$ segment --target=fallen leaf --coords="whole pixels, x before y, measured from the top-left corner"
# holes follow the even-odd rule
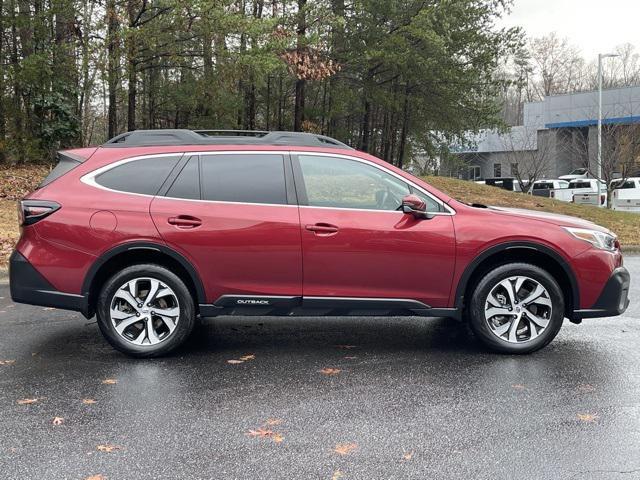
[[[341,455],[347,455],[356,449],[357,449],[357,444],[353,443],[348,443],[350,444],[337,444],[333,451],[338,454]]]
[[[596,421],[598,417],[596,414],[590,414],[586,413],[588,414],[577,414],[578,419],[581,421],[591,423]]]
[[[274,426],[279,425],[283,422],[281,419],[277,419],[272,418],[268,419],[267,420],[265,423],[267,426]]]
[[[333,368],[325,368],[321,370],[320,369],[320,373],[330,376],[339,374],[341,371],[341,369]]]
[[[115,379],[110,378],[102,381],[102,384],[109,385],[113,385],[117,384],[117,380]]]
[[[85,480],[107,480],[107,477],[99,474],[97,475],[93,475],[85,478]]]
[[[102,444],[97,446],[97,450],[101,452],[110,453],[122,449],[122,447],[114,445],[106,444]]]
[[[55,310],[55,308],[51,307],[46,307],[42,309],[45,311]]]
[[[253,437],[260,437],[265,438],[274,435],[274,432],[271,430],[260,427],[261,428],[259,428],[255,430],[249,430],[247,433],[248,436]]]
[[[261,427],[255,430],[248,430],[247,435],[254,438],[268,438],[272,439],[275,443],[279,443],[283,442],[284,438],[280,433],[275,432],[271,430]]]
[[[64,418],[62,417],[54,417],[52,424],[56,426],[62,425],[64,422]]]
[[[90,398],[86,398],[82,400],[82,402],[83,404],[88,405],[96,404],[98,402],[95,400]]]
[[[343,472],[342,474],[341,470],[337,470],[333,473],[332,480],[337,480],[343,477]]]
[[[17,400],[17,403],[21,405],[28,405],[36,403],[40,399],[36,398],[27,398],[23,399]]]
[[[231,364],[240,364],[245,362],[242,360],[231,359],[226,361],[228,362],[226,363]]]
[[[523,390],[526,389],[526,386],[522,384],[516,384],[512,385],[512,388],[519,390]]]
[[[597,389],[592,385],[588,384],[578,385],[578,390],[583,393],[587,393],[595,391]]]
[[[359,357],[355,356],[345,356],[344,358],[348,360],[351,360],[356,359]]]
[[[337,345],[337,348],[346,349],[350,349],[359,348],[355,345]]]
[[[16,360],[0,360],[0,365],[14,365],[16,362]]]
[[[255,355],[246,355],[241,357],[240,356],[239,360],[244,361],[249,361],[255,359]]]
[[[408,452],[404,453],[402,457],[403,459],[408,461],[411,460],[414,454],[414,452],[412,451],[410,452]]]

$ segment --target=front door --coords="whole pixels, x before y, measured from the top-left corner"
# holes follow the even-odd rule
[[[235,297],[248,296],[248,300],[236,300],[237,304],[257,301],[252,297],[277,296],[301,297],[302,291],[302,268],[298,209],[292,192],[292,180],[287,180],[288,156],[271,152],[237,153],[225,153],[192,155],[171,186],[151,203],[151,215],[163,239],[174,249],[190,260],[197,269],[204,284],[208,303],[219,303],[223,295]]]
[[[296,186],[301,205],[300,212],[303,260],[303,294],[305,300],[315,297],[344,297],[360,299],[402,299],[417,300],[431,307],[447,307],[455,262],[455,242],[452,216],[439,202],[397,176],[373,163],[348,157],[302,154],[293,159],[296,172]],[[435,215],[430,219],[419,220],[400,211],[402,198],[410,193],[421,196]]]

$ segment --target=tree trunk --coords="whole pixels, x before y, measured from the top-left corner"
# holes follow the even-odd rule
[[[81,123],[79,119],[82,113],[79,108],[77,93],[79,85],[79,78],[76,62],[75,39],[76,41],[75,18],[76,13],[72,2],[65,0],[55,0],[52,5],[56,12],[55,23],[55,46],[53,62],[54,79],[53,86],[54,91],[61,93],[71,114],[70,118],[61,118],[69,127],[73,133],[65,138],[60,138],[61,147],[68,147],[76,145],[81,142]]]
[[[361,124],[361,141],[360,150],[365,152],[369,152],[370,142],[370,127],[371,105],[369,101],[366,97],[366,93],[365,91],[364,109]]]
[[[280,75],[279,78],[278,102],[278,114],[277,118],[278,122],[278,130],[280,131],[284,130],[284,117],[283,113],[284,105],[284,84],[283,86],[284,81],[282,75]]]
[[[16,151],[17,161],[25,161],[22,103],[21,100],[22,96],[22,92],[18,77],[20,70],[20,66],[18,52],[18,44],[17,21],[15,13],[15,0],[10,0],[9,8],[10,12],[11,36],[12,42],[10,60],[13,71],[13,95],[14,139],[16,146]]]
[[[334,74],[329,80],[329,85],[328,100],[326,108],[328,112],[323,112],[324,116],[328,113],[329,118],[328,123],[327,134],[331,136],[336,134],[338,127],[338,120],[334,114],[334,102],[339,81]],[[344,44],[344,24],[338,21],[332,30],[332,46],[334,59],[341,63],[343,59],[343,54],[345,49]],[[345,14],[345,0],[331,0],[332,12],[335,18],[344,20]]]
[[[23,61],[29,57],[34,53],[33,30],[35,24],[31,14],[31,3],[27,0],[19,0],[18,5],[19,20],[17,19],[13,23],[17,21],[19,41],[22,59],[21,59],[17,52],[17,41],[16,44],[16,56],[17,62]],[[24,122],[24,134],[32,133],[32,101],[30,89],[22,89],[20,86],[20,90],[22,97],[22,110],[23,112],[21,122]]]
[[[403,121],[400,139],[400,143],[398,155],[398,161],[397,166],[402,169],[404,161],[406,146],[406,142],[408,134],[408,130],[410,125],[409,95],[409,86],[407,85],[405,92],[404,104],[403,113]]]
[[[107,0],[106,7],[107,39],[107,47],[108,53],[107,64],[108,102],[108,138],[112,138],[118,134],[117,115],[117,95],[118,73],[119,64],[118,31],[119,25],[116,10],[116,0]]]
[[[265,118],[265,130],[269,132],[270,126],[270,120],[271,88],[271,76],[267,76],[267,81],[266,100],[265,103],[266,107]]]
[[[305,117],[304,118],[305,100],[305,91],[306,81],[302,78],[297,77],[295,88],[294,124],[292,129],[295,131],[302,131],[302,128]],[[301,52],[305,44],[306,36],[306,13],[305,11],[307,0],[298,0],[298,18],[297,41],[297,46],[298,52]]]
[[[137,90],[137,74],[136,45],[135,32],[129,34],[127,41],[128,84],[128,99],[127,122],[127,127],[128,131],[132,131],[136,129],[136,112]],[[135,27],[134,23],[136,20],[136,12],[134,0],[128,0],[127,7],[127,11],[129,18],[130,26]]]
[[[5,117],[6,117],[4,100],[5,84],[4,79],[5,75],[3,71],[0,75],[0,163],[4,162],[6,158],[6,149],[5,145],[6,137],[6,132]],[[4,1],[0,0],[0,32],[4,33]],[[0,40],[0,63],[4,64],[4,42]]]

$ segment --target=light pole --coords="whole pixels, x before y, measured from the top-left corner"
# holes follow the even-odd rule
[[[620,55],[608,53],[610,54],[599,54],[598,57],[598,121],[597,126],[598,130],[597,141],[597,165],[598,205],[601,201],[602,189],[601,183],[602,171],[602,85],[603,81],[602,68],[602,62],[603,58],[610,58],[619,56]]]

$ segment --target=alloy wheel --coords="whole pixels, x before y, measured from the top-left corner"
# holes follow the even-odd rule
[[[537,337],[548,327],[552,314],[552,302],[548,291],[541,283],[528,276],[513,276],[504,279],[493,286],[487,297],[484,313],[487,324],[494,335],[501,339],[511,343],[522,343],[530,341]]]
[[[141,277],[128,281],[120,286],[113,296],[110,307],[110,320],[116,332],[125,340],[135,345],[156,345],[166,340],[172,334],[176,327],[180,316],[180,307],[176,293],[165,283],[155,278]]]

